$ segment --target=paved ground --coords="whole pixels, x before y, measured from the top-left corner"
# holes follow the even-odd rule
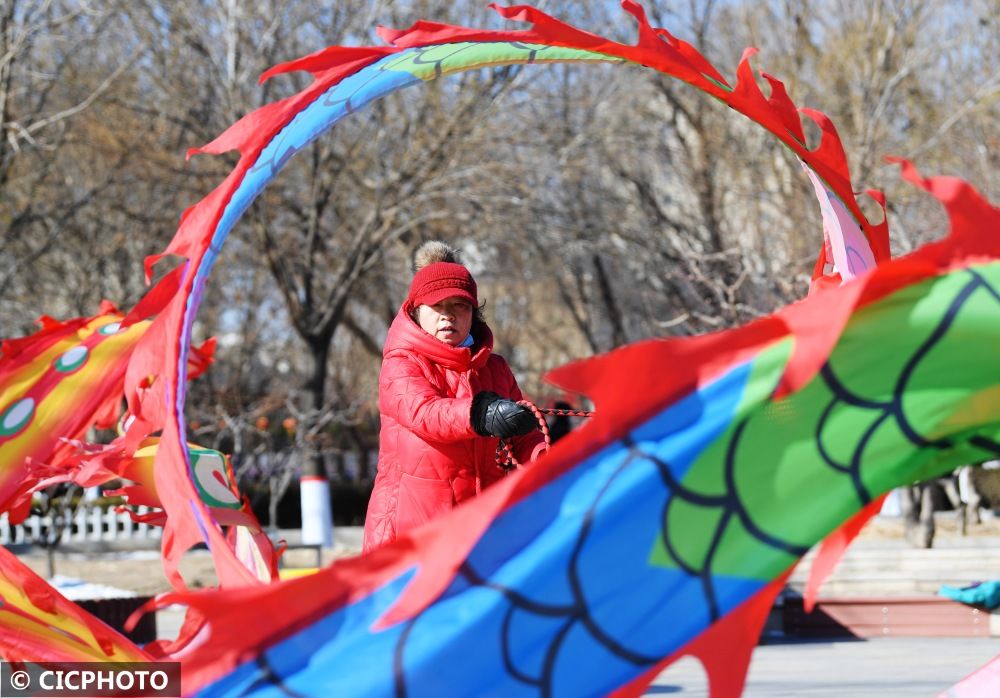
[[[902,698],[936,696],[1000,653],[1000,640],[975,638],[880,638],[872,640],[814,641],[771,641],[755,650],[743,698],[768,698],[810,696],[825,696],[843,698]],[[699,662],[692,658],[685,658],[659,676],[645,695],[707,696],[707,678]]]

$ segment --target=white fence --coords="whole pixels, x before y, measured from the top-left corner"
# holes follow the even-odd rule
[[[61,531],[61,543],[126,540],[135,539],[159,539],[162,534],[162,528],[144,523],[135,523],[127,513],[84,504],[70,514],[70,520]],[[52,516],[30,515],[22,524],[14,525],[9,524],[7,513],[3,513],[0,517],[0,545],[38,542],[47,541],[53,526]],[[137,514],[149,513],[148,507],[138,507]]]

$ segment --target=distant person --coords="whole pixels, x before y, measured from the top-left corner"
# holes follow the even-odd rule
[[[554,444],[572,431],[572,427],[571,418],[566,415],[554,415],[548,422],[551,443]],[[553,409],[564,410],[573,410],[573,406],[566,401],[560,400],[553,405]]]
[[[524,464],[535,459],[546,447],[533,412],[515,403],[523,397],[506,360],[492,352],[493,337],[480,312],[476,282],[466,267],[458,263],[455,250],[436,240],[422,245],[415,254],[415,273],[407,297],[391,326],[385,343],[379,383],[379,404],[381,423],[378,469],[365,522],[363,552],[369,552],[394,540],[399,534],[424,523],[473,497],[505,475],[494,459],[498,438],[508,439],[516,458]]]

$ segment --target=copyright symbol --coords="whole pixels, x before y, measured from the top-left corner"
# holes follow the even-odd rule
[[[30,683],[30,677],[27,671],[17,671],[12,673],[10,680],[12,687],[18,690],[23,690],[29,687]]]

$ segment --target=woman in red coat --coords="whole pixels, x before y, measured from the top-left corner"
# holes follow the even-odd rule
[[[533,461],[545,446],[533,413],[515,402],[523,397],[505,359],[492,353],[493,335],[479,314],[476,282],[468,270],[456,261],[455,252],[441,242],[429,242],[419,248],[415,257],[416,272],[407,298],[390,327],[384,348],[379,384],[379,402],[381,425],[378,470],[365,521],[364,553],[393,541],[400,533],[421,524],[471,498],[505,475],[494,459],[498,438],[508,439],[519,462]]]

